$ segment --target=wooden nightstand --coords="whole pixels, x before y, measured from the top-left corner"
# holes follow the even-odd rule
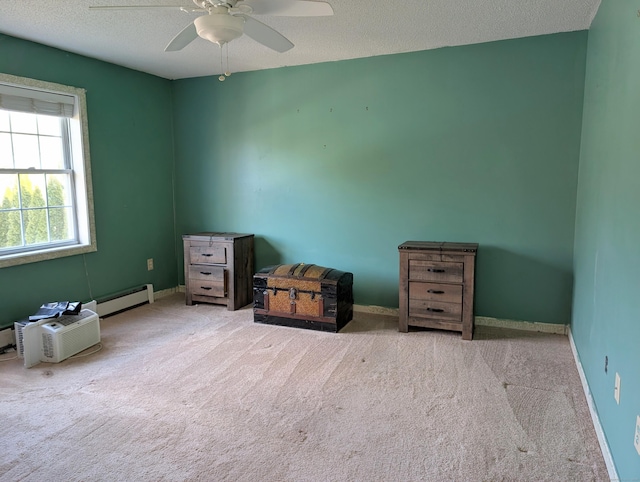
[[[252,279],[254,272],[254,234],[204,232],[190,235],[183,235],[186,296],[186,304],[191,305],[195,302],[222,304],[226,305],[229,310],[236,310],[253,302]]]
[[[409,326],[427,327],[461,332],[463,340],[472,340],[474,325],[474,314],[473,310],[475,261],[478,245],[473,243],[451,243],[408,241],[398,247],[400,260],[399,305],[399,331],[407,332]]]

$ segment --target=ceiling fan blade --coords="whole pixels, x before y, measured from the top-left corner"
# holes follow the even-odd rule
[[[278,52],[284,52],[293,48],[294,44],[272,28],[261,22],[251,17],[245,15],[241,15],[245,20],[244,29],[244,33],[256,41]]]
[[[125,5],[115,6],[117,5],[109,6],[89,6],[88,8],[92,10],[125,10],[148,9],[162,8],[167,9],[179,9],[177,10],[188,8],[182,5],[178,5],[172,4],[174,5]]]
[[[165,48],[165,52],[181,50],[198,37],[197,31],[194,23],[190,23],[190,24],[177,34],[170,42]]]
[[[329,3],[320,1],[296,0],[240,0],[237,5],[246,5],[252,8],[254,14],[262,15],[285,16],[290,16],[294,17],[301,16],[330,16],[334,14],[333,9]]]

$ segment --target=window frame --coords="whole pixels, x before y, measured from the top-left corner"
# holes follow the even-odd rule
[[[53,246],[46,245],[36,245],[32,249],[0,255],[0,268],[54,259],[97,251],[91,171],[85,89],[0,73],[0,83],[19,89],[34,90],[69,95],[74,98],[74,111],[72,116],[68,118],[70,156],[72,175],[71,183],[75,198],[75,209],[74,215],[76,219],[78,239],[76,243]]]

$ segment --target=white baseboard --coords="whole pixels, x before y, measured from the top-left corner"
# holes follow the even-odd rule
[[[521,321],[475,316],[475,326],[487,326],[504,328],[517,330],[558,334],[567,335],[568,331],[568,325]],[[391,308],[372,305],[360,305],[354,304],[353,308],[354,312],[358,312],[370,314],[376,314],[399,317],[399,308]]]
[[[399,308],[392,308],[370,305],[360,305],[354,304],[353,307],[354,312],[361,312],[371,314],[376,314],[392,316],[399,317]]]
[[[612,481],[619,481],[615,465],[604,434],[587,381],[573,338],[572,334],[569,327],[568,335],[571,348],[579,374],[582,385],[588,405],[594,427],[611,482]]]
[[[504,328],[517,330],[548,333],[566,335],[568,334],[568,325],[536,322],[530,322],[475,316],[475,325],[480,326],[487,326]],[[399,309],[372,305],[364,305],[354,304],[353,307],[354,312],[399,317]],[[179,285],[170,292],[185,292],[185,285]]]
[[[90,300],[90,301],[82,303],[82,309],[87,309],[94,312],[95,313],[97,313],[97,301],[95,300]]]
[[[138,305],[144,303],[153,303],[154,299],[153,284],[146,284],[139,288],[137,288],[129,293],[114,297],[105,299],[104,301],[98,300],[97,305],[97,313],[101,318]]]
[[[159,299],[169,296],[175,293],[180,291],[178,287],[173,287],[175,288],[171,288],[157,291],[154,292],[154,297],[156,300]]]
[[[537,332],[556,334],[567,335],[569,325],[521,321],[475,316],[475,326],[484,326],[497,327],[517,330]]]

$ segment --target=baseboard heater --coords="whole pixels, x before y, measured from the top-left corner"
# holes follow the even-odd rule
[[[104,298],[97,300],[97,314],[101,317],[106,317],[132,308],[144,304],[154,302],[154,293],[152,284],[147,284],[142,286]]]

